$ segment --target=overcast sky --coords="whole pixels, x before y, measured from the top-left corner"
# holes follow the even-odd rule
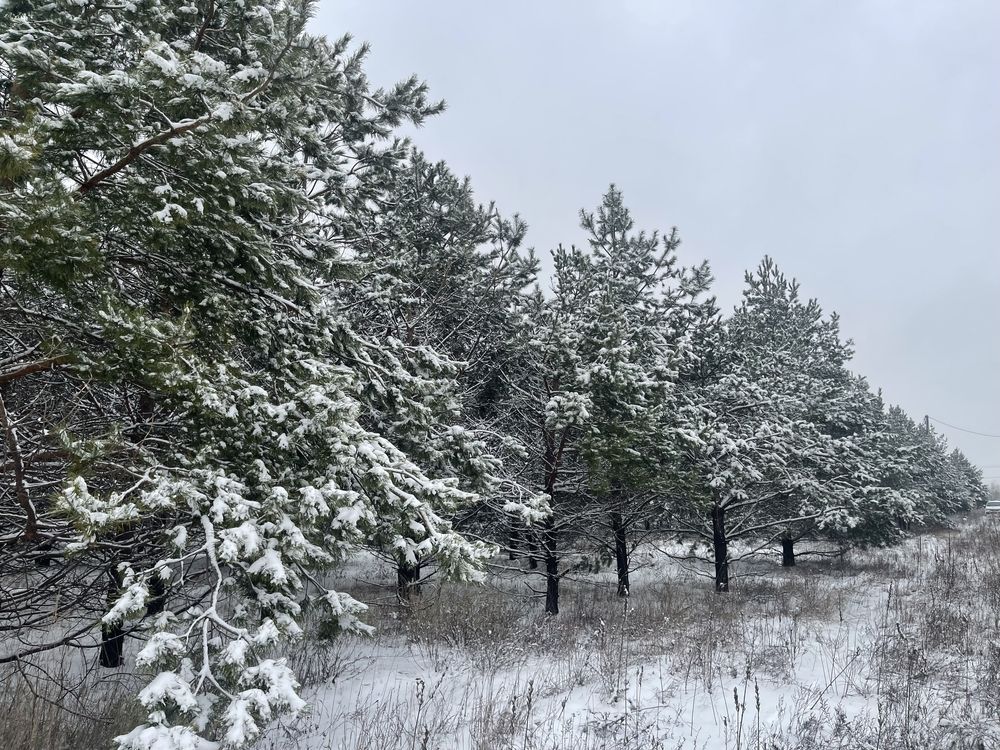
[[[738,0],[618,1],[322,0],[312,28],[334,37],[346,32],[373,45],[367,70],[374,84],[387,85],[416,72],[449,109],[415,133],[416,145],[472,179],[477,195],[527,219],[530,243],[543,259],[557,243],[581,242],[577,211],[595,205],[611,181],[620,186],[640,228],[680,229],[684,262],[708,259],[716,275],[716,293],[726,309],[737,301],[744,272],[768,254],[828,310],[840,312],[843,330],[856,344],[854,368],[917,419],[925,414],[973,430],[1000,435],[1000,72],[1000,2],[963,0]],[[938,426],[944,434],[992,477],[1000,477],[1000,439],[977,437]]]

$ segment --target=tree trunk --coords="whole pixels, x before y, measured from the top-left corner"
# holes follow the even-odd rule
[[[124,662],[123,646],[124,636],[121,626],[117,625],[102,625],[102,640],[100,649],[99,662],[102,667],[111,668],[120,668]]]
[[[540,551],[538,543],[532,535],[528,533],[526,546],[528,553],[528,569],[535,570],[538,568],[538,560],[540,555]]]
[[[124,662],[124,632],[120,623],[110,625],[102,624],[102,637],[99,655],[99,663],[102,667],[111,668],[120,668]],[[118,573],[112,568],[108,570],[109,580],[107,597],[109,609],[117,598],[121,583],[121,579]]]
[[[715,586],[717,592],[724,593],[729,591],[729,572],[728,545],[725,528],[725,508],[716,504],[712,510],[713,532],[713,544],[715,563]]]
[[[546,591],[545,612],[549,615],[557,615],[559,611],[559,585],[560,581],[558,567],[557,535],[554,520],[551,516],[546,523],[544,532],[540,538],[541,546],[545,556],[546,580]],[[545,478],[544,487],[554,510],[556,506],[556,488],[559,471],[559,460],[562,448],[556,450],[553,440],[547,440],[544,460],[545,470]],[[564,432],[562,444],[564,444],[565,438]]]
[[[795,566],[794,541],[791,537],[785,537],[781,539],[782,545],[782,567],[791,567]]]
[[[0,426],[4,430],[6,447],[13,471],[14,485],[14,494],[24,514],[23,540],[34,546],[39,542],[38,524],[36,511],[28,491],[24,465],[14,419],[8,413],[2,393],[0,391]]]
[[[551,615],[559,614],[559,581],[557,543],[555,531],[550,527],[544,537],[543,545],[545,553],[546,573],[546,590],[545,613]]]
[[[399,561],[397,564],[397,596],[400,601],[404,603],[410,601],[412,595],[420,595],[420,563],[412,564],[405,561]]]
[[[516,529],[511,529],[508,538],[508,559],[511,561],[515,560],[517,556],[516,549],[518,542],[518,534]]]
[[[166,585],[164,580],[155,573],[149,582],[149,592],[151,596],[147,604],[146,613],[151,616],[163,612],[166,604]]]
[[[627,529],[621,513],[611,513],[611,523],[613,532],[618,583],[617,596],[622,597],[628,597],[630,592],[629,569],[629,555],[627,543]]]

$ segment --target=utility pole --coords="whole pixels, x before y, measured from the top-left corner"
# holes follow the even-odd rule
[[[925,415],[924,422],[925,432],[929,434],[930,429],[929,426],[929,415]]]

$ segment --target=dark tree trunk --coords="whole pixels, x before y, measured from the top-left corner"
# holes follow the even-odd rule
[[[791,567],[795,566],[794,541],[792,538],[787,537],[781,539],[782,545],[782,567]]]
[[[545,611],[547,615],[557,615],[559,611],[559,561],[557,545],[557,535],[554,518],[550,517],[540,537],[541,546],[545,559],[546,592]],[[557,450],[552,440],[546,440],[544,463],[545,470],[544,479],[544,488],[554,511],[557,505],[556,487],[559,474],[560,459],[565,439],[565,432]]]
[[[530,534],[527,534],[527,549],[528,569],[535,570],[538,568],[538,561],[540,554],[540,549],[538,544],[534,537]]]
[[[551,527],[545,532],[544,543],[546,570],[546,590],[545,613],[551,615],[559,614],[559,577],[558,566],[559,560],[558,556],[556,534]]]
[[[397,563],[397,595],[400,601],[404,602],[408,602],[412,596],[420,594],[420,579],[421,567],[419,563],[411,564],[405,561],[401,561]]]
[[[99,663],[102,667],[111,668],[120,668],[124,662],[124,632],[120,623],[110,625],[102,623],[102,637],[99,655]],[[109,608],[112,606],[118,595],[121,584],[121,578],[113,567],[108,571],[109,579],[107,598]]]
[[[123,630],[120,625],[102,625],[102,638],[99,658],[99,662],[102,667],[113,668],[121,667],[124,662],[123,646],[124,638]]]
[[[518,533],[516,529],[511,529],[508,538],[508,559],[511,561],[515,560],[517,556],[516,550],[518,542]]]
[[[611,513],[611,522],[613,533],[618,583],[617,596],[622,597],[628,597],[630,592],[629,569],[629,555],[627,543],[627,529],[621,513]]]
[[[166,602],[166,586],[163,580],[156,574],[149,582],[149,590],[151,597],[147,605],[147,615],[154,615],[163,612]]]
[[[715,586],[717,592],[724,593],[729,591],[729,573],[728,544],[725,527],[725,509],[718,505],[713,505],[712,513],[713,529],[713,544],[715,563]]]

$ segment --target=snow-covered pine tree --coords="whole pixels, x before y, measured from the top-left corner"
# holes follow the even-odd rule
[[[858,513],[858,522],[851,528],[831,533],[832,538],[854,545],[882,545],[899,541],[911,528],[948,522],[947,515],[963,512],[982,505],[988,493],[980,470],[971,464],[958,449],[947,454],[947,445],[939,434],[929,435],[897,406],[886,411],[880,394],[874,395],[866,390],[855,397],[853,411],[862,414],[867,426],[857,442],[862,458],[861,466],[869,479],[869,485]]]
[[[834,518],[840,523],[830,523],[808,529],[809,533],[845,545],[883,545],[898,541],[901,532],[896,520],[906,512],[907,500],[891,484],[888,477],[898,469],[899,456],[891,448],[887,440],[887,422],[881,395],[873,393],[864,378],[852,376],[843,389],[838,389],[827,403],[823,429],[834,436],[840,449],[831,459],[831,468],[843,475],[848,485],[848,493],[845,499],[846,513]]]
[[[372,383],[365,401],[370,408],[364,419],[419,461],[432,476],[461,478],[469,488],[495,499],[505,496],[501,465],[490,453],[497,446],[496,390],[510,355],[506,342],[512,334],[522,292],[533,282],[538,267],[531,252],[520,250],[525,227],[518,217],[503,219],[494,205],[476,204],[469,181],[456,178],[444,163],[430,163],[417,150],[410,153],[406,167],[394,173],[382,211],[371,215],[371,225],[358,227],[363,233],[354,239],[356,274],[364,283],[347,285],[345,292],[353,300],[347,306],[356,329],[381,342],[385,355],[396,358],[387,371],[412,373],[401,386],[388,392]],[[398,567],[398,594],[404,599],[417,589],[423,560],[410,549],[389,551]]]
[[[970,462],[961,450],[954,448],[948,457],[950,472],[955,495],[959,500],[959,510],[966,511],[983,507],[989,498],[989,489],[984,482],[982,470]]]
[[[294,677],[274,646],[301,633],[297,618],[306,599],[326,606],[330,630],[362,630],[363,604],[324,586],[314,573],[376,537],[391,546],[430,554],[448,575],[474,578],[483,548],[457,536],[441,515],[474,498],[452,478],[429,477],[416,460],[364,422],[372,387],[389,393],[417,377],[433,392],[439,383],[433,372],[387,372],[383,343],[354,332],[330,290],[342,287],[354,258],[349,242],[370,226],[408,147],[392,134],[402,121],[418,122],[439,109],[415,78],[388,90],[371,90],[363,72],[364,48],[350,53],[348,39],[332,43],[304,32],[311,3],[256,0],[242,3],[79,0],[14,0],[0,8],[0,71],[5,76],[0,121],[0,364],[4,429],[3,573],[26,560],[48,562],[50,569],[11,606],[24,619],[14,624],[28,645],[0,657],[12,661],[61,644],[87,645],[95,621],[83,605],[111,597],[103,617],[105,662],[117,665],[125,629],[148,636],[136,662],[150,680],[139,696],[149,720],[118,740],[121,748],[171,750],[242,746],[278,715],[302,707]],[[54,637],[44,631],[56,587],[79,614]]]
[[[595,214],[582,213],[582,226],[588,233],[589,254],[582,266],[597,284],[584,303],[580,320],[582,360],[576,389],[590,400],[590,420],[580,439],[580,454],[587,466],[589,491],[594,494],[606,538],[610,539],[618,580],[618,596],[628,596],[634,528],[658,514],[665,485],[671,484],[669,471],[677,452],[675,383],[689,360],[690,336],[703,315],[712,276],[706,262],[692,268],[679,266],[677,252],[680,242],[676,229],[668,234],[638,232],[620,193],[612,186]]]
[[[594,528],[611,529],[606,539],[595,539],[601,547],[610,539],[618,573],[619,595],[629,594],[630,529],[638,519],[656,507],[654,489],[676,441],[669,427],[673,413],[673,386],[684,351],[684,336],[711,278],[706,265],[687,270],[677,265],[677,235],[637,232],[619,191],[612,185],[595,214],[581,212],[581,224],[589,235],[587,248],[561,246],[554,251],[555,272],[551,297],[537,296],[524,346],[532,365],[513,373],[518,401],[514,411],[527,416],[521,428],[538,436],[541,449],[529,455],[539,482],[550,499],[552,512],[538,541],[545,561],[547,613],[558,614],[561,545],[575,536],[594,537]]]
[[[687,399],[688,468],[701,492],[695,502],[679,502],[673,510],[673,526],[679,531],[698,535],[711,545],[717,591],[729,590],[730,542],[743,537],[762,547],[781,537],[787,562],[792,562],[794,540],[810,530],[836,524],[851,525],[852,476],[845,461],[854,449],[850,439],[831,430],[832,406],[851,382],[845,365],[851,350],[840,341],[836,318],[825,318],[816,300],[801,301],[796,282],[787,280],[767,257],[753,274],[747,274],[743,301],[719,332],[714,375]]]
[[[903,529],[947,524],[949,515],[967,511],[983,503],[987,491],[979,470],[970,464],[961,452],[951,451],[945,438],[932,427],[928,430],[924,425],[919,425],[898,406],[891,406],[887,414],[887,449],[895,459],[892,465],[894,470],[886,481],[908,500],[896,520]]]
[[[867,404],[870,393],[864,380],[854,376],[847,367],[853,354],[852,343],[841,338],[837,313],[825,317],[817,300],[799,301],[797,282],[786,282],[771,260],[766,258],[756,276],[757,295],[775,295],[785,309],[786,326],[764,320],[758,331],[775,324],[774,335],[763,348],[784,373],[776,382],[783,382],[786,413],[794,417],[798,436],[811,435],[803,450],[795,451],[795,460],[781,469],[788,492],[780,512],[789,518],[800,517],[788,523],[780,536],[783,566],[795,565],[794,543],[803,538],[842,536],[856,526],[864,515],[892,501],[892,496],[880,491],[873,478],[873,456],[864,452],[865,438],[874,427]],[[759,300],[757,307],[766,307],[775,301]],[[794,352],[793,357],[781,361],[784,352]]]

